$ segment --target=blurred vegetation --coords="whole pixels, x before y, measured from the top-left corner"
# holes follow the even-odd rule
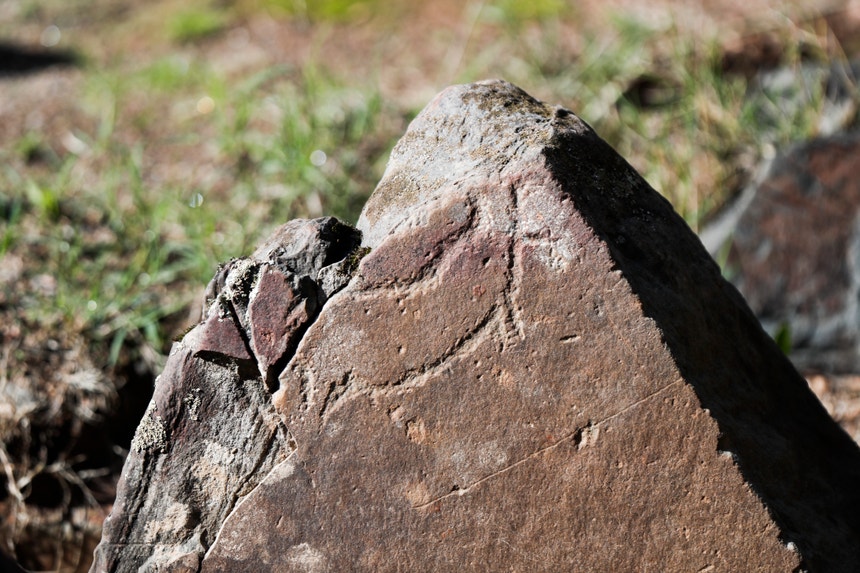
[[[35,129],[0,147],[0,255],[17,253],[27,260],[27,276],[50,275],[57,285],[43,296],[32,292],[19,301],[33,320],[60,321],[109,343],[112,364],[128,339],[165,351],[164,319],[186,307],[220,260],[246,253],[273,226],[292,217],[331,214],[353,221],[381,173],[387,152],[417,109],[398,108],[396,102],[385,102],[372,78],[350,77],[327,68],[321,58],[298,67],[288,63],[237,76],[212,67],[203,49],[183,49],[238,26],[258,12],[326,25],[367,17],[382,7],[375,0],[247,0],[235,2],[165,2],[153,7],[167,31],[166,44],[134,59],[84,66],[84,105],[91,117],[90,130],[73,128],[60,147]],[[813,134],[821,109],[821,93],[812,93],[803,105],[786,112],[763,91],[754,92],[745,76],[725,74],[719,45],[675,28],[655,30],[628,19],[617,19],[598,35],[585,30],[576,50],[565,41],[578,15],[569,3],[553,0],[526,3],[501,0],[478,3],[463,12],[469,32],[453,80],[469,81],[496,74],[574,109],[661,191],[694,228],[743,184],[766,146],[781,146]],[[66,18],[83,10],[83,4],[28,3],[19,11],[24,19]],[[787,50],[784,65],[801,66],[801,50]],[[785,45],[793,47],[797,29],[785,30]]]
[[[208,7],[195,9],[190,8],[177,13],[170,18],[169,25],[169,34],[172,40],[180,42],[193,42],[215,34],[223,30],[227,23],[227,18],[221,11]]]
[[[322,58],[299,67],[288,63],[236,76],[210,66],[204,50],[185,49],[241,24],[256,12],[329,24],[367,17],[381,7],[375,0],[247,0],[236,2],[166,2],[154,7],[167,30],[166,44],[133,60],[93,64],[83,67],[85,106],[93,119],[90,130],[72,129],[60,148],[35,129],[0,147],[0,255],[18,253],[27,260],[28,276],[54,276],[57,285],[43,296],[33,293],[19,300],[34,320],[61,321],[109,343],[112,364],[129,338],[164,353],[166,340],[163,319],[186,307],[219,262],[247,252],[271,227],[292,217],[333,214],[352,222],[381,174],[388,151],[417,109],[398,108],[396,102],[385,102],[372,78],[349,77],[326,67]],[[694,228],[741,187],[766,145],[781,146],[814,133],[822,96],[816,93],[790,112],[765,113],[776,105],[765,92],[753,92],[747,78],[722,72],[720,45],[676,28],[655,30],[626,18],[591,36],[588,30],[575,50],[565,41],[578,16],[569,3],[553,0],[526,3],[497,0],[463,12],[471,27],[454,80],[469,81],[496,74],[575,110],[662,192]],[[26,20],[74,13],[83,6],[27,3],[20,12]],[[800,51],[787,50],[784,65],[801,66]],[[797,30],[785,31],[786,46],[792,46]]]
[[[167,56],[123,77],[92,71],[88,88],[91,105],[101,113],[94,133],[75,132],[71,141],[78,152],[59,155],[32,131],[0,153],[0,186],[6,191],[0,213],[0,255],[15,253],[27,258],[27,275],[54,277],[56,287],[28,294],[19,302],[34,322],[60,322],[110,344],[110,364],[115,364],[129,335],[163,354],[168,338],[161,321],[188,306],[192,297],[211,276],[218,262],[247,253],[263,234],[292,217],[331,214],[353,220],[379,175],[390,141],[373,140],[382,102],[377,94],[358,92],[308,68],[299,77],[283,68],[268,69],[227,87],[226,81],[198,62],[190,64]],[[143,174],[151,165],[151,147],[145,139],[127,140],[116,133],[117,122],[131,123],[136,131],[149,132],[165,99],[182,98],[191,92],[208,94],[187,102],[189,118],[164,144],[181,153],[190,147],[205,146],[211,159],[211,177],[190,173],[188,186],[180,179],[157,181]],[[132,118],[117,118],[130,92],[143,88],[154,98]]]

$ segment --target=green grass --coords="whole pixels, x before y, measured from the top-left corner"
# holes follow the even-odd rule
[[[571,11],[570,3],[560,0],[535,0],[528,2],[524,2],[516,0],[497,0],[490,2],[486,2],[484,8],[489,19],[494,19],[515,30],[531,22],[539,22],[559,18]]]
[[[94,132],[76,134],[87,151],[80,155],[70,153],[31,165],[43,146],[37,134],[26,134],[6,155],[0,185],[7,193],[0,211],[0,252],[27,259],[27,276],[53,276],[57,284],[50,292],[27,295],[21,301],[30,321],[84,331],[95,341],[108,345],[108,366],[142,345],[162,355],[178,321],[169,319],[185,310],[222,260],[245,254],[274,227],[294,217],[333,214],[352,221],[380,174],[391,137],[376,141],[374,131],[380,125],[381,99],[373,90],[346,86],[320,72],[272,68],[228,88],[225,79],[193,62],[189,68],[166,58],[124,77],[94,72],[88,91],[91,107],[100,117]],[[212,163],[203,168],[216,175],[157,179],[151,174],[161,145],[180,154],[205,147]],[[178,117],[176,130],[152,142],[142,139],[165,108]],[[136,85],[152,85],[146,103],[135,101]],[[119,117],[130,104],[136,107],[135,117]],[[128,129],[142,136],[134,144],[126,141]],[[210,98],[214,108],[198,110],[202,98]]]
[[[213,35],[223,30],[227,24],[228,18],[224,11],[208,6],[187,8],[173,15],[168,22],[169,35],[172,40],[183,43],[196,41]]]
[[[382,171],[386,154],[414,111],[385,104],[375,85],[337,76],[318,63],[300,69],[278,66],[236,79],[210,69],[204,57],[179,53],[159,56],[136,66],[86,70],[85,102],[97,125],[92,133],[75,133],[87,153],[60,153],[44,143],[37,132],[26,133],[6,151],[0,183],[5,191],[0,232],[0,253],[24,254],[34,247],[42,256],[29,262],[28,274],[56,277],[56,296],[30,297],[26,306],[37,320],[61,320],[110,345],[110,363],[116,363],[122,350],[141,343],[163,353],[173,324],[168,319],[187,307],[220,261],[247,253],[272,227],[293,217],[332,214],[353,222]],[[745,80],[721,75],[716,47],[670,29],[657,33],[629,20],[616,20],[614,36],[589,37],[575,53],[564,46],[564,18],[576,17],[553,0],[534,4],[526,11],[517,3],[501,1],[484,4],[472,31],[476,38],[484,28],[500,31],[489,44],[470,40],[459,75],[462,82],[497,74],[576,111],[638,168],[654,187],[666,195],[694,228],[741,183],[740,157],[757,157],[764,134],[778,146],[813,133],[818,96],[789,116],[768,112],[778,105],[764,92],[750,99]],[[226,28],[231,22],[226,11],[205,6],[178,10],[167,20],[174,40],[186,43]],[[367,3],[285,3],[281,8],[313,18],[338,20]],[[630,101],[628,89],[642,78],[652,78],[665,90],[660,105],[651,107]],[[182,156],[194,152],[199,163],[183,167]]]
[[[393,7],[380,0],[257,0],[250,3],[251,8],[257,10],[264,9],[277,14],[303,18],[311,22],[318,23],[347,22],[351,20],[363,19],[382,10],[389,10]],[[395,5],[393,9],[399,9]]]

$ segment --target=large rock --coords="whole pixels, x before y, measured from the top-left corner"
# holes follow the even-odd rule
[[[856,441],[860,442],[860,271],[860,181],[855,174],[860,155],[860,133],[846,133],[815,139],[792,146],[762,168],[759,177],[723,215],[705,229],[701,237],[708,249],[725,257],[726,273],[742,294],[767,331],[779,339],[795,366],[808,377],[811,386],[831,415]]]
[[[236,571],[797,571],[852,571],[860,560],[860,450],[832,421],[691,232],[668,204],[580,119],[564,109],[544,105],[508,83],[494,81],[448,88],[409,127],[358,224],[367,254],[352,277],[350,268],[365,251],[338,250],[338,290],[317,311],[294,316],[300,289],[280,277],[258,319],[291,343],[253,343],[252,297],[241,294],[264,279],[244,280],[235,263],[223,280],[233,312],[206,319],[170,358],[174,384],[161,383],[126,470],[122,496],[108,526],[95,570]],[[239,325],[241,344],[227,333]]]
[[[92,571],[195,571],[221,525],[240,500],[251,492],[268,473],[287,459],[296,446],[289,431],[271,402],[271,391],[277,384],[277,376],[328,296],[347,281],[333,278],[350,273],[348,254],[357,249],[360,233],[330,217],[311,221],[293,221],[283,226],[249,258],[234,260],[221,268],[207,289],[203,320],[173,347],[162,375],[157,379],[154,397],[137,431],[119,483],[117,501],[104,526],[102,542],[97,549]]]

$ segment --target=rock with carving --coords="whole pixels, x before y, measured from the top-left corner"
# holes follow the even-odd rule
[[[154,519],[120,499],[119,510],[140,521],[138,538],[147,543],[206,520],[175,552],[173,570],[228,571],[797,571],[851,571],[860,559],[860,450],[833,422],[680,217],[636,172],[572,112],[540,103],[509,83],[490,81],[446,89],[416,119],[393,152],[386,174],[361,214],[362,249],[340,258],[343,287],[297,321],[305,325],[285,347],[254,343],[254,336],[206,338],[206,321],[195,335],[237,372],[246,363],[256,399],[210,399],[228,391],[190,382],[155,400],[144,450],[128,463],[126,483],[162,464],[189,475],[235,475],[231,465],[270,444],[241,486],[227,479],[198,478],[208,495],[191,510],[178,490]],[[209,445],[180,460],[183,431],[174,429],[188,388],[200,387],[199,416],[212,405],[232,411],[194,438]],[[265,306],[269,324],[290,323],[298,305],[292,281],[283,279],[293,294]],[[227,417],[261,421],[265,436],[242,436],[244,446],[228,440]],[[233,267],[224,284],[249,284]],[[140,485],[156,489],[163,474]]]

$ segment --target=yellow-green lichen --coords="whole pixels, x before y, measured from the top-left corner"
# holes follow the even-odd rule
[[[191,420],[196,421],[198,420],[198,410],[201,402],[200,391],[201,393],[201,388],[194,388],[183,397],[183,402],[187,408],[188,416]]]
[[[362,259],[373,250],[369,247],[356,247],[346,258],[346,267],[345,272],[352,274],[357,268]]]

